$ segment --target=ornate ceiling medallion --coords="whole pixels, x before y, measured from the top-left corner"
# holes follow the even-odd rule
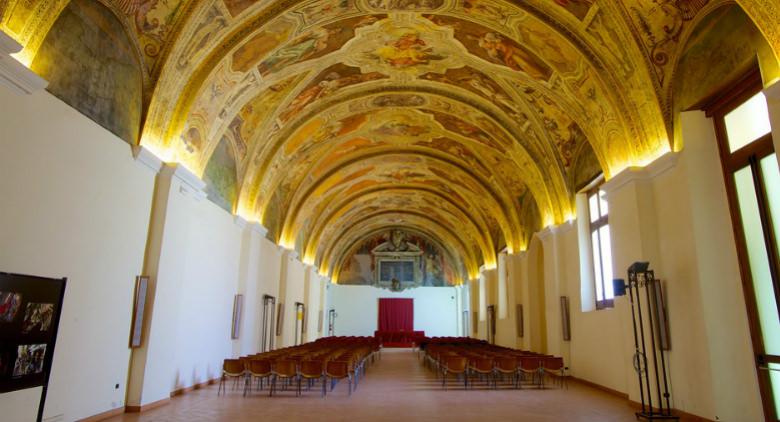
[[[444,73],[447,69],[462,67],[464,63],[462,58],[469,54],[464,47],[455,40],[452,27],[440,27],[414,13],[396,13],[387,18],[356,31],[356,37],[343,46],[343,51],[349,52],[345,56],[345,63],[359,67],[363,73],[378,72],[389,75],[397,80],[408,81],[428,72]]]

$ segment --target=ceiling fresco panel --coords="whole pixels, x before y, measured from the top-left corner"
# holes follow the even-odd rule
[[[325,274],[359,274],[350,255],[362,242],[386,236],[392,226],[436,244],[457,264],[459,277],[469,278],[481,264],[494,264],[497,250],[521,251],[534,231],[572,217],[576,191],[600,172],[608,179],[627,167],[645,165],[670,150],[684,147],[674,137],[676,113],[696,95],[677,72],[697,71],[696,52],[720,52],[705,35],[729,28],[729,20],[712,20],[694,33],[695,26],[727,0],[262,0],[100,0],[117,19],[112,25],[129,35],[114,52],[81,59],[85,66],[106,69],[114,62],[136,63],[136,73],[110,72],[126,82],[105,85],[110,92],[92,92],[77,81],[67,82],[77,93],[74,106],[98,123],[110,121],[128,129],[119,136],[149,148],[166,161],[179,162],[207,181],[210,199],[227,210],[267,225],[270,239],[301,252]],[[18,60],[47,75],[55,90],[62,80],[79,79],[67,66],[42,66],[54,53],[44,40],[61,34],[57,18],[67,19],[78,1],[2,0],[0,28],[24,46]],[[780,76],[780,6],[770,1],[738,0],[756,28],[745,43],[755,46],[768,80]],[[84,104],[97,104],[104,98],[120,98],[132,105],[130,118],[93,113]],[[741,66],[752,49],[728,48],[735,54],[721,61]],[[108,28],[100,19],[87,24],[67,24],[72,28]],[[78,42],[70,40],[60,50],[66,51]]]

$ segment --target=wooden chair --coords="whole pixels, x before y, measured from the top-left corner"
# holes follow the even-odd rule
[[[520,356],[519,359],[520,374],[525,378],[526,375],[531,375],[531,383],[537,384],[537,386],[541,386],[540,379],[541,381],[541,358],[537,356]]]
[[[484,357],[477,358],[473,358],[469,360],[469,370],[472,375],[483,376],[485,377],[487,387],[490,388],[491,381],[494,381],[494,362],[492,358]],[[472,385],[473,388],[473,382]]]
[[[558,380],[562,388],[565,386],[568,390],[567,374],[562,357],[546,357],[541,360],[542,374]],[[543,387],[543,380],[542,385]]]
[[[501,375],[503,379],[503,375],[509,375],[515,388],[519,388],[519,369],[518,362],[516,358],[507,356],[508,357],[502,357],[496,358],[495,363],[495,370],[497,375]]]
[[[301,386],[302,380],[306,379],[309,388],[311,388],[312,383],[316,380],[322,381],[324,387],[325,386],[324,373],[324,362],[321,360],[305,360],[300,362],[298,381],[298,394],[301,395]],[[323,395],[324,397],[324,390]]]
[[[252,384],[254,380],[257,380],[258,389],[263,390],[263,380],[272,376],[271,365],[270,360],[260,359],[252,359],[248,361],[246,372],[248,378],[245,387],[244,397],[247,395],[247,391],[251,393]]]
[[[272,366],[272,371],[271,386],[269,396],[273,396],[276,386],[278,380],[281,379],[288,383],[297,378],[298,374],[296,361],[287,359],[278,359]]]
[[[244,363],[239,359],[225,359],[223,363],[223,369],[218,390],[218,396],[220,393],[220,391],[226,392],[225,384],[226,378],[234,378],[234,389],[236,388],[240,379],[244,378],[245,374],[245,370]]]
[[[460,356],[448,356],[443,358],[441,365],[442,371],[442,386],[446,391],[447,387],[446,381],[449,374],[455,375],[457,380],[457,376],[463,376],[464,384],[464,389],[468,389],[468,359]]]
[[[348,379],[348,393],[351,397],[352,387],[352,376],[349,369],[349,362],[340,360],[333,360],[326,363],[324,376],[325,380],[329,379],[331,383],[331,390],[332,392],[337,381],[343,379]],[[326,395],[326,382],[323,382],[323,395]]]

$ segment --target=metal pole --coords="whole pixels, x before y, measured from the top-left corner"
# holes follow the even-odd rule
[[[668,389],[668,381],[666,372],[665,357],[664,351],[661,349],[660,355],[664,386],[664,396],[666,403],[666,414],[671,417],[670,395]],[[662,285],[660,284],[660,280],[653,279],[653,283],[658,285],[658,289],[653,291],[658,293],[654,296],[656,301],[658,302],[654,308],[660,312],[664,312],[664,305]],[[660,322],[667,320],[665,319],[658,318],[659,328],[659,336],[661,333]]]
[[[658,370],[658,363],[656,346],[655,341],[655,336],[653,332],[653,314],[652,303],[650,295],[650,289],[652,286],[652,281],[654,278],[654,272],[651,270],[645,272],[644,276],[646,295],[648,306],[648,311],[649,325],[651,329],[651,343],[656,387],[659,403],[662,411],[663,409],[663,397],[661,393],[661,389]],[[653,412],[652,405],[650,411]]]
[[[636,301],[639,319],[639,325],[642,351],[642,355],[645,361],[644,370],[645,380],[647,392],[648,405],[651,413],[653,408],[651,389],[649,378],[649,373],[646,362],[646,347],[642,309],[639,288],[639,283],[638,274],[634,272],[635,285],[637,289],[637,301]]]
[[[640,369],[641,365],[639,358],[640,355],[637,331],[637,322],[635,312],[634,294],[635,276],[629,271],[628,278],[629,298],[631,307],[632,321],[632,325],[635,343],[635,358],[637,359],[636,363],[637,367],[635,368],[639,379],[640,397],[641,399],[642,413],[645,413],[645,404],[644,391]]]

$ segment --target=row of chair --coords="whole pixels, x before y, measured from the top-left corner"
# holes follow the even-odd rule
[[[515,388],[521,388],[523,382],[544,389],[545,378],[551,378],[563,387],[567,385],[567,370],[561,357],[540,354],[532,352],[501,347],[472,339],[462,339],[452,338],[445,342],[432,341],[425,345],[424,363],[441,377],[443,388],[447,388],[448,377],[462,378],[465,389],[474,384],[474,379],[483,379],[488,387],[497,388],[498,379],[508,378]]]
[[[296,395],[301,396],[303,381],[310,389],[315,382],[322,382],[322,397],[327,394],[327,385],[330,380],[331,392],[339,380],[346,379],[348,383],[348,391],[351,396],[353,388],[357,388],[358,379],[365,373],[366,364],[373,362],[378,357],[380,346],[372,337],[327,337],[307,344],[246,356],[236,359],[225,359],[218,394],[225,391],[225,384],[228,379],[234,379],[234,389],[243,381],[244,395],[250,394],[254,384],[258,390],[262,390],[264,381],[268,380],[270,397],[274,395],[280,382],[284,390],[293,383],[297,384]]]

